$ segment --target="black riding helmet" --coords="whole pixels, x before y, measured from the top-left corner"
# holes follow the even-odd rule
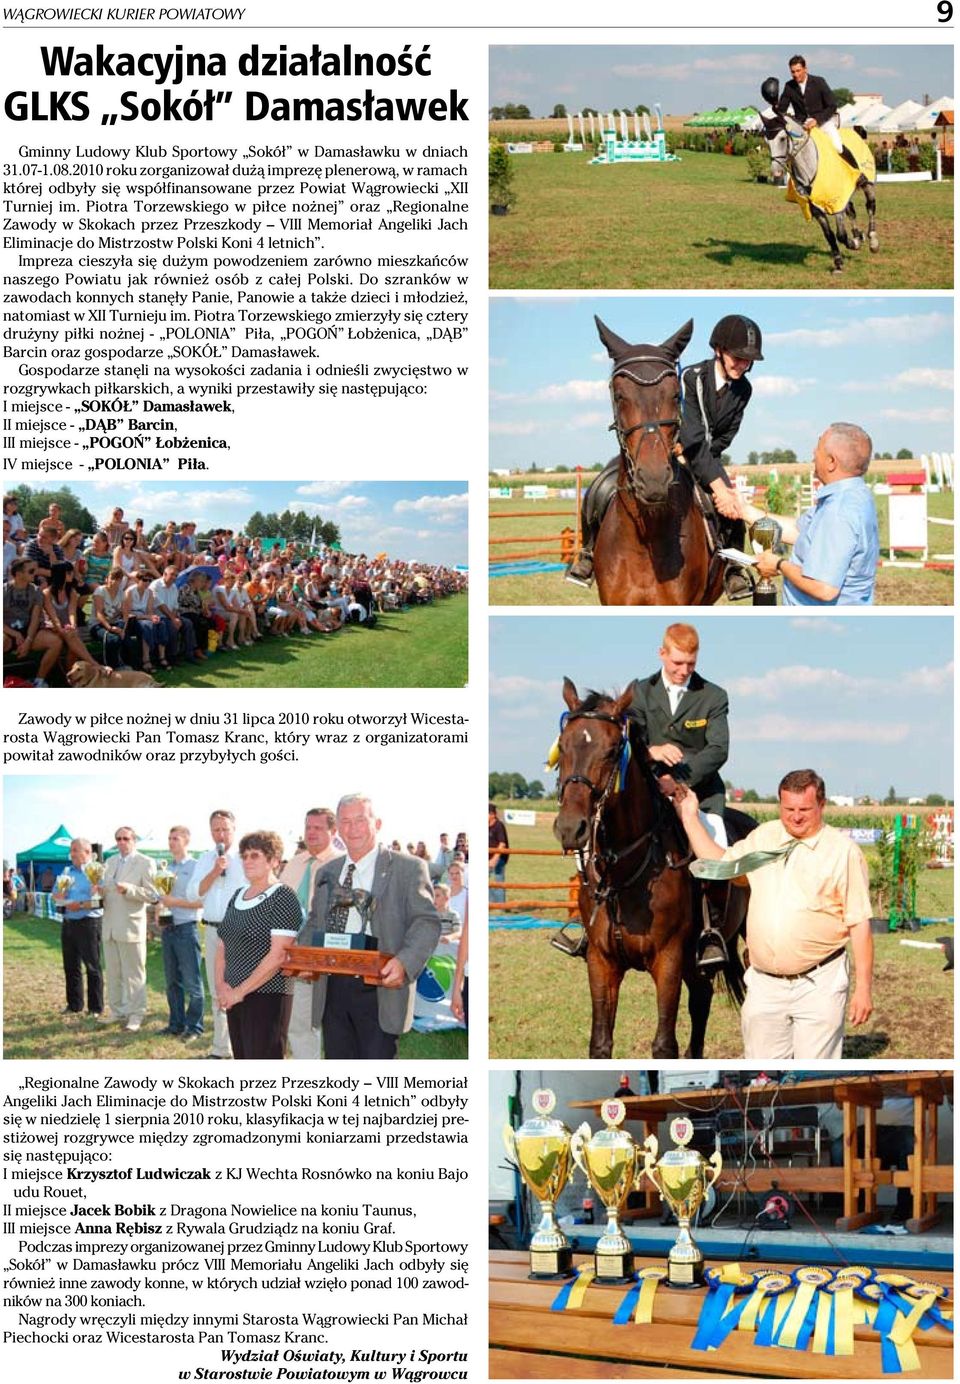
[[[709,340],[710,347],[715,350],[723,350],[734,356],[754,362],[763,360],[762,349],[762,334],[758,325],[751,319],[743,315],[736,314],[723,317],[716,323]]]

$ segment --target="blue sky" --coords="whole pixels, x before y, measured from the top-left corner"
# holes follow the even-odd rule
[[[549,115],[557,102],[573,113],[585,106],[605,110],[659,102],[665,114],[683,115],[724,105],[730,108],[760,103],[759,87],[765,76],[774,75],[783,83],[788,77],[787,59],[798,49],[786,41],[781,45],[661,45],[503,46],[490,49],[490,104],[525,103],[535,116]],[[844,47],[800,46],[811,71],[824,77],[832,86],[844,86],[857,93],[878,93],[891,108],[906,99],[920,100],[953,94],[952,50],[947,46],[896,46],[869,45]]]
[[[189,518],[197,521],[202,531],[212,526],[240,530],[254,511],[279,513],[286,509],[303,510],[340,525],[344,550],[371,553],[384,550],[400,559],[462,564],[467,563],[467,491],[466,482],[370,482],[315,480],[272,482],[223,481],[214,486],[209,482],[156,484],[109,475],[93,481],[70,478],[69,487],[99,520],[108,518],[114,505],[121,505],[130,521],[142,516],[148,529],[155,523]]]
[[[700,633],[699,673],[728,690],[730,702],[731,755],[723,774],[738,786],[772,793],[783,774],[793,768],[814,767],[825,777],[828,793],[883,797],[892,783],[901,796],[952,795],[953,735],[953,638],[948,617],[790,617],[781,612],[771,617],[701,615],[693,621]],[[579,689],[621,690],[633,678],[659,670],[658,651],[669,616],[628,614],[600,617],[501,617],[491,619],[491,769],[540,779],[552,790],[555,777],[542,769],[563,708],[562,676],[569,675]]]
[[[597,313],[615,333],[630,341],[660,342],[692,316],[696,329],[683,363],[691,364],[711,355],[708,343],[713,324],[726,313],[743,312],[757,320],[763,332],[765,359],[750,372],[754,393],[730,452],[734,463],[745,462],[749,452],[791,447],[802,461],[810,458],[818,434],[832,421],[851,421],[866,427],[878,452],[952,450],[953,310],[948,298],[872,296],[854,298],[738,295],[497,297],[490,304],[490,467],[523,468],[560,463],[588,465],[611,458],[608,357],[597,336],[592,316]]]

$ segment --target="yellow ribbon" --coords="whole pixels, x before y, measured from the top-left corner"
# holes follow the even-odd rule
[[[785,1276],[774,1274],[767,1274],[760,1278],[754,1291],[744,1308],[738,1324],[738,1330],[745,1331],[755,1331],[761,1310],[765,1305],[764,1300],[769,1290],[776,1287],[786,1281]]]
[[[581,1269],[577,1280],[571,1289],[565,1310],[576,1310],[581,1306],[586,1291],[596,1276],[594,1269]]]
[[[807,1313],[814,1296],[819,1290],[819,1285],[801,1280],[797,1287],[791,1307],[777,1341],[778,1345],[788,1348],[794,1348],[800,1331],[805,1321]]]
[[[890,1340],[899,1347],[911,1340],[918,1324],[923,1315],[938,1299],[938,1293],[928,1293],[918,1299],[909,1298],[911,1310],[905,1314],[899,1314],[895,1323],[890,1332]]]
[[[835,1301],[834,1320],[834,1354],[840,1356],[851,1356],[854,1352],[854,1284],[844,1281],[832,1292]]]
[[[656,1275],[644,1276],[634,1316],[634,1321],[639,1324],[652,1324],[654,1301],[659,1283],[666,1275],[665,1271]]]
[[[559,735],[554,741],[549,750],[545,762],[545,768],[549,770],[555,768],[559,762],[560,753],[559,750]]]

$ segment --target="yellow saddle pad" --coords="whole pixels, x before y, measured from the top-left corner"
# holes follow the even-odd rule
[[[808,221],[812,215],[810,203],[829,214],[836,214],[845,208],[862,173],[871,182],[875,181],[876,173],[874,156],[867,143],[850,128],[840,129],[841,142],[857,161],[857,170],[837,153],[828,135],[817,127],[810,133],[818,151],[818,169],[809,197],[799,192],[791,177],[785,199],[797,203]]]

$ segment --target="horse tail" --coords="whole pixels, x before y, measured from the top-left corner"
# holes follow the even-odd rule
[[[719,985],[721,993],[739,1009],[746,998],[746,989],[744,981],[744,969],[738,946],[738,936],[735,935],[727,945],[728,960],[715,979],[715,983]]]

